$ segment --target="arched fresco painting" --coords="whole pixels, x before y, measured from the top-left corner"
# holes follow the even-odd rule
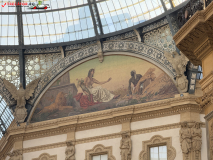
[[[56,81],[46,92],[40,100],[36,107],[35,111],[31,120],[31,122],[36,122],[58,118],[97,111],[119,107],[164,99],[174,97],[174,95],[179,93],[176,87],[170,77],[160,69],[154,65],[144,60],[137,58],[128,56],[116,55],[109,56],[105,56],[103,63],[100,63],[97,58],[88,61],[72,69]]]

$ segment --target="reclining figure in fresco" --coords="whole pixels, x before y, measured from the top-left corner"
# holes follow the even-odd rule
[[[101,85],[106,83],[110,81],[112,79],[110,78],[106,81],[100,82],[94,78],[95,69],[90,69],[88,73],[88,75],[85,79],[83,83],[83,86],[82,84],[80,85],[85,95],[81,94],[76,95],[74,98],[76,98],[77,101],[81,101],[80,102],[81,107],[87,107],[92,105],[97,104],[101,102],[108,102],[119,97],[119,95],[114,95],[107,90],[108,89],[103,88],[100,86],[93,87],[92,85],[95,83],[95,84],[99,84]],[[84,97],[86,96],[87,98]]]

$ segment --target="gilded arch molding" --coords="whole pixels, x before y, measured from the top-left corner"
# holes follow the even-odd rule
[[[101,144],[99,144],[95,145],[91,150],[86,150],[85,153],[85,160],[92,160],[92,156],[104,154],[107,154],[108,156],[108,160],[115,160],[117,159],[113,156],[112,151],[112,146],[106,147],[105,146]]]
[[[172,145],[172,139],[171,137],[163,138],[163,137],[159,135],[156,135],[151,138],[151,139],[147,141],[143,141],[142,143],[143,149],[140,153],[139,156],[139,160],[148,160],[150,159],[149,148],[153,146],[160,145],[166,145],[167,147],[167,159],[170,160],[174,160],[176,156],[176,151],[174,147]]]

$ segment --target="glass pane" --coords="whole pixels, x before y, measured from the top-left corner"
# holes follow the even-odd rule
[[[158,147],[153,147],[151,148],[150,149],[150,160],[158,160]]]
[[[108,160],[108,155],[101,155],[101,160]]]
[[[99,155],[97,156],[93,156],[92,160],[102,160],[100,158],[102,157]]]
[[[159,149],[159,160],[167,160],[167,146],[160,146]]]
[[[106,34],[110,32],[114,32],[141,23],[155,17],[163,13],[164,12],[162,6],[161,1],[159,0],[107,0],[109,1],[105,1],[97,3],[97,5],[100,16],[101,21],[103,28],[104,33]]]

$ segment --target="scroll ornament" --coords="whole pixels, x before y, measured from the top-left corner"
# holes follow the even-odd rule
[[[176,80],[177,84],[176,85],[180,90],[183,93],[187,92],[188,88],[188,81],[185,75],[184,74],[185,70],[186,72],[186,67],[188,60],[189,62],[188,58],[181,53],[180,55],[175,51],[171,53],[170,53],[166,51],[164,51],[164,54],[167,59],[171,64],[175,70],[176,72]]]
[[[5,79],[3,79],[4,84],[7,90],[11,93],[12,97],[13,98],[15,99],[17,103],[16,104],[15,110],[13,114],[15,118],[18,122],[19,123],[23,123],[25,119],[27,116],[27,109],[25,108],[26,102],[26,100],[30,99],[31,96],[32,98],[35,89],[37,86],[40,79],[40,78],[37,79],[31,82],[27,85],[26,89],[24,89],[22,84],[20,83],[19,89],[17,91],[17,88],[11,83]]]
[[[121,143],[120,141],[120,145],[121,153],[120,151],[121,156],[121,160],[131,160],[131,153],[132,147],[130,135],[127,133],[123,133],[122,136]]]

